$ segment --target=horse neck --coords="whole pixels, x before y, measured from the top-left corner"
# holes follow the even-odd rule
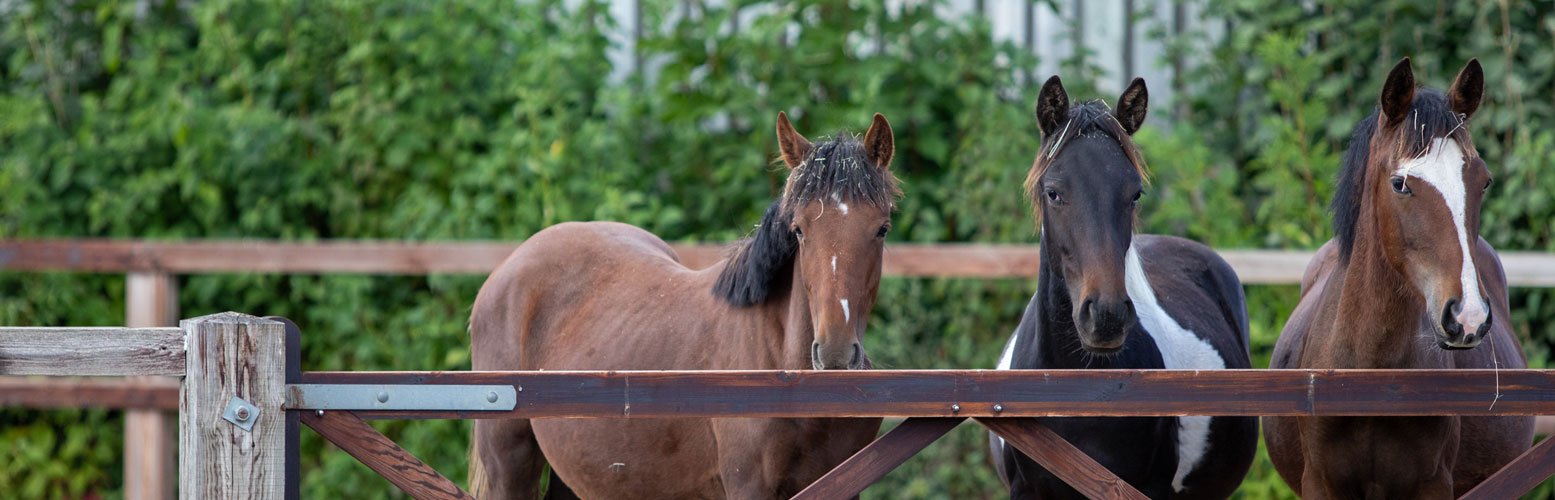
[[[1350,255],[1341,257],[1333,275],[1343,280],[1338,289],[1335,320],[1330,339],[1339,348],[1328,351],[1336,359],[1324,360],[1337,368],[1425,368],[1446,366],[1446,357],[1430,355],[1434,347],[1418,338],[1425,305],[1403,274],[1390,263],[1381,245],[1373,239],[1357,236]],[[1376,225],[1369,205],[1363,203],[1363,210],[1356,231],[1357,235],[1376,234]]]
[[[810,345],[815,336],[810,314],[808,297],[803,292],[804,288],[796,264],[787,290],[777,291],[765,302],[743,309],[735,309],[737,313],[731,316],[732,321],[722,327],[726,352],[735,353],[725,369],[781,369],[794,370],[811,369]]]

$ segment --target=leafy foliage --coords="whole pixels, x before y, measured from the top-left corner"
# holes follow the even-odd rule
[[[1020,185],[1038,144],[1026,74],[1037,60],[1016,47],[992,41],[985,20],[947,18],[936,2],[645,2],[643,40],[627,49],[645,70],[613,78],[610,4],[602,0],[509,2],[335,2],[212,0],[203,3],[23,0],[0,5],[0,237],[520,239],[558,221],[604,219],[633,223],[671,240],[725,241],[743,235],[783,184],[771,124],[782,109],[811,137],[866,128],[871,112],[885,113],[897,134],[896,170],[907,191],[895,219],[894,241],[1035,243],[1037,236]],[[1484,236],[1500,249],[1555,250],[1555,198],[1539,185],[1555,156],[1555,110],[1543,95],[1555,82],[1554,9],[1546,3],[1360,1],[1207,0],[1225,34],[1189,33],[1167,38],[1168,55],[1188,56],[1176,110],[1158,109],[1137,138],[1154,172],[1140,220],[1142,230],[1187,236],[1220,247],[1313,248],[1330,237],[1326,206],[1350,126],[1371,110],[1387,67],[1408,54],[1425,83],[1442,88],[1468,57],[1479,57],[1487,71],[1488,97],[1473,122],[1476,141],[1497,180],[1484,207]],[[230,274],[180,277],[183,316],[230,310],[289,316],[304,327],[304,364],[311,370],[468,369],[466,322],[480,276],[338,276]],[[990,367],[1035,287],[1027,280],[886,279],[866,338],[872,359],[893,368]],[[115,411],[0,411],[0,488],[23,498],[118,497],[122,426]],[[91,325],[123,323],[123,281],[110,275],[0,274],[0,324]],[[965,425],[865,493],[868,498],[984,498],[1001,496],[980,430]],[[403,498],[361,465],[308,432],[304,434],[303,488],[310,497]],[[377,422],[389,436],[456,481],[464,480],[467,422]],[[1555,336],[1555,298],[1548,289],[1513,291],[1513,319],[1535,366],[1546,366]],[[1248,291],[1257,366],[1262,366],[1297,297],[1296,286],[1256,286]],[[1094,55],[1057,53],[1074,96],[1098,98]],[[1238,495],[1245,498],[1291,497],[1262,458]]]

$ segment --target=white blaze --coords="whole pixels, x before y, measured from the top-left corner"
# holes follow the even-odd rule
[[[848,304],[848,299],[840,299],[840,303],[844,313],[845,317],[845,323],[850,323],[850,312]]]
[[[845,217],[848,214],[849,208],[847,204],[839,202],[838,204],[838,208]]]
[[[831,257],[831,269],[833,274],[837,273],[836,272],[836,266],[837,258],[835,255]]]
[[[1139,324],[1149,333],[1157,345],[1166,369],[1225,369],[1225,363],[1213,346],[1191,331],[1185,329],[1161,307],[1144,271],[1138,253],[1131,244],[1125,256],[1125,287],[1134,305]],[[1178,454],[1179,463],[1171,485],[1179,493],[1185,489],[1184,479],[1202,460],[1208,448],[1211,417],[1205,416],[1179,416]]]
[[[1465,333],[1472,333],[1488,316],[1486,305],[1480,295],[1477,274],[1469,244],[1470,236],[1466,227],[1466,187],[1463,181],[1464,158],[1462,149],[1453,138],[1435,138],[1425,154],[1402,165],[1394,172],[1406,178],[1413,177],[1421,179],[1434,187],[1442,196],[1453,218],[1453,224],[1462,254],[1462,266],[1460,276],[1462,291],[1462,311],[1458,316],[1459,323],[1464,325]]]

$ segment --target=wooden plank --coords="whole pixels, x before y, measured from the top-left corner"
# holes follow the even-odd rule
[[[179,398],[179,380],[170,378],[158,377],[142,380],[133,380],[126,378],[85,378],[0,376],[0,407],[10,407],[44,409],[71,408],[95,408],[126,409],[137,408],[167,410],[177,410]]]
[[[912,418],[905,420],[886,434],[877,439],[794,496],[793,500],[849,499],[857,495],[955,427],[966,418]]]
[[[1096,499],[1116,499],[1121,498],[1147,500],[1144,495],[1038,421],[1030,419],[976,418],[976,420],[1024,453],[1046,469],[1089,498]]]
[[[0,327],[0,375],[115,376],[142,375],[159,375],[180,376],[184,374],[185,362],[183,332],[177,328],[60,328]]]
[[[409,242],[340,240],[316,242],[282,242],[265,240],[164,242],[140,240],[80,240],[0,240],[0,269],[25,271],[62,270],[106,272],[151,271],[177,273],[248,272],[279,273],[367,273],[378,274],[489,273],[516,248],[517,242]],[[884,275],[907,277],[1027,278],[1036,276],[1038,253],[1036,245],[947,244],[893,244],[888,247],[883,266]],[[1297,284],[1312,251],[1222,249],[1220,253],[1247,284]],[[1555,254],[1510,251],[1501,253],[1511,286],[1555,286]],[[725,256],[728,244],[672,244],[688,267],[703,268]]]
[[[282,408],[285,391],[285,366],[284,328],[282,322],[229,312],[183,320],[181,324],[189,339],[188,373],[181,392],[179,495],[184,500],[239,498],[259,500],[282,500],[285,492],[285,412]],[[245,430],[221,416],[234,395],[259,409],[251,430]]]
[[[1516,498],[1525,494],[1555,473],[1555,439],[1545,439],[1462,496],[1459,500],[1490,500]]]
[[[285,446],[284,450],[286,491],[284,492],[286,500],[298,500],[300,496],[300,412],[287,410],[285,418]],[[284,346],[285,350],[285,379],[287,384],[301,383],[300,328],[289,319],[277,316],[268,316],[265,318],[283,322],[285,332]]]
[[[312,242],[285,242],[265,240],[165,242],[142,240],[61,239],[57,240],[0,240],[0,271],[164,272],[177,274],[234,272],[293,273],[433,274],[442,273],[487,274],[508,256],[519,242],[410,242],[343,240]],[[1035,278],[1039,260],[1036,245],[895,243],[888,246],[883,263],[883,275],[898,277]],[[1247,284],[1298,284],[1312,251],[1223,249],[1218,251]],[[1555,287],[1555,253],[1507,251],[1500,253],[1511,287]],[[727,253],[728,243],[671,244],[688,266],[699,269],[714,264]]]
[[[177,417],[175,413],[159,409],[136,408],[125,413],[124,484],[125,498],[132,500],[172,500],[176,495]],[[137,272],[128,274],[126,281],[126,327],[175,327],[178,321],[177,281],[172,274]],[[151,384],[165,384],[169,382],[176,388],[179,380],[165,377],[142,376],[129,378],[131,382],[141,382]]]
[[[319,411],[315,412],[300,412],[302,422],[412,497],[418,500],[440,500],[449,499],[470,500],[474,498],[451,481],[403,449],[358,417],[347,411]]]
[[[519,406],[507,412],[414,411],[359,411],[364,418],[497,418],[608,417],[670,418],[683,416],[788,418],[805,417],[1152,416],[1207,415],[1242,416],[1269,415],[1534,415],[1555,413],[1555,370],[1499,370],[1501,399],[1491,408],[1497,373],[1491,370],[871,370],[867,371],[646,371],[586,372],[303,372],[303,383],[382,384],[507,384],[519,388]],[[289,408],[308,408],[298,395],[288,390]]]

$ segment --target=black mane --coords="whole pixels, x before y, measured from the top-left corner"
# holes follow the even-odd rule
[[[1335,237],[1339,242],[1341,259],[1347,259],[1354,248],[1356,228],[1360,214],[1372,139],[1378,131],[1379,111],[1374,111],[1371,115],[1357,124],[1353,130],[1349,148],[1343,158],[1331,207]],[[1453,137],[1461,145],[1468,145],[1468,134],[1461,117],[1451,110],[1443,93],[1435,89],[1419,88],[1415,92],[1410,114],[1400,124],[1397,158],[1415,157],[1425,153],[1434,139],[1442,137]]]
[[[798,241],[791,229],[793,211],[809,202],[829,197],[850,202],[861,200],[877,206],[891,207],[901,193],[894,176],[886,169],[876,165],[866,157],[864,148],[856,136],[842,131],[835,139],[815,144],[806,160],[791,170],[782,197],[767,208],[752,237],[738,245],[713,287],[713,294],[736,307],[747,307],[763,303],[777,291],[787,288],[792,275],[793,260],[798,248]]]

